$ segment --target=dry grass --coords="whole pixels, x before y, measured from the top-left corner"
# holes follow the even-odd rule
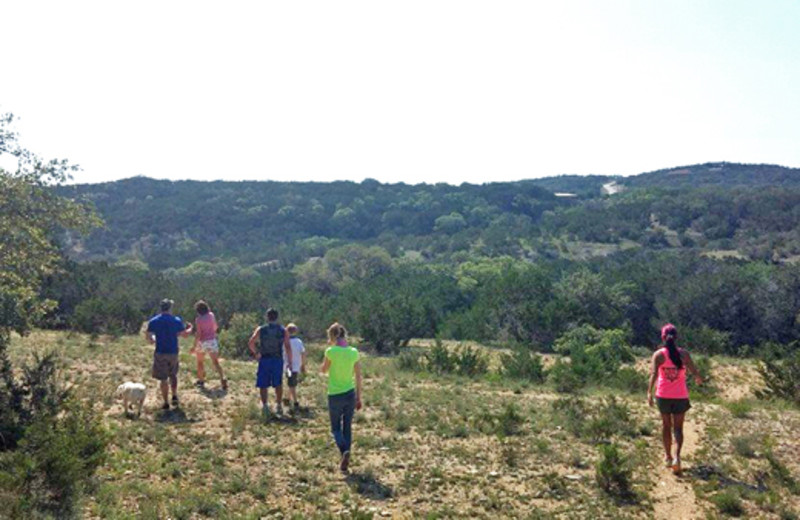
[[[338,458],[329,433],[323,378],[315,374],[322,346],[312,345],[310,374],[298,389],[306,410],[291,420],[265,422],[260,418],[253,363],[223,360],[231,384],[227,394],[211,379],[205,392],[194,388],[194,358],[182,354],[180,378],[181,409],[164,413],[159,409],[155,383],[149,376],[152,350],[136,337],[94,339],[63,333],[39,332],[13,341],[12,356],[17,360],[28,356],[33,349],[55,349],[63,354],[65,377],[78,393],[102,408],[113,437],[109,459],[99,473],[97,485],[84,504],[86,518],[348,518],[395,517],[452,518],[648,518],[653,516],[653,502],[648,498],[662,464],[657,414],[645,406],[644,397],[594,388],[580,397],[587,413],[572,418],[563,408],[563,397],[548,387],[504,380],[493,373],[476,379],[397,370],[394,358],[365,356],[365,409],[355,418],[352,474],[346,477],[336,471]],[[715,465],[729,478],[750,484],[770,464],[760,447],[750,454],[746,440],[732,441],[735,436],[750,435],[769,440],[772,452],[792,477],[800,480],[800,446],[796,436],[800,423],[798,411],[770,403],[738,404],[730,411],[722,400],[697,405],[688,420],[704,420],[706,436],[690,465]],[[598,443],[617,442],[632,463],[635,500],[621,503],[605,495],[595,483],[594,466],[598,457]],[[790,484],[772,482],[768,496],[746,495],[743,503],[751,517],[765,517],[798,508],[797,497],[789,491]],[[148,398],[140,420],[124,418],[121,404],[112,398],[114,388],[126,379],[148,384]],[[614,424],[590,423],[596,411],[611,393],[631,417],[623,431]],[[720,485],[699,473],[689,476],[705,509],[713,515],[717,508],[710,502]],[[734,363],[723,370],[737,370]],[[736,373],[724,374],[735,381]]]

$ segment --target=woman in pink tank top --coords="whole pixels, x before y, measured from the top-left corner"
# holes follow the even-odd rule
[[[648,405],[653,406],[653,389],[655,385],[655,396],[662,419],[662,436],[666,457],[666,465],[676,473],[680,472],[680,457],[683,440],[683,425],[685,414],[690,408],[689,394],[686,382],[686,373],[687,369],[692,373],[697,384],[702,384],[702,380],[698,371],[693,363],[689,352],[676,346],[677,331],[674,325],[666,324],[661,331],[661,337],[664,344],[653,356],[648,392]],[[672,456],[672,443],[673,431],[677,447],[675,459]]]
[[[205,378],[204,357],[206,353],[210,356],[215,369],[219,375],[222,389],[227,391],[227,381],[224,376],[222,368],[219,362],[219,343],[217,337],[218,326],[213,313],[205,301],[199,300],[195,305],[197,316],[195,326],[195,342],[191,352],[196,355],[197,363],[197,380],[195,385],[202,389],[205,385]]]

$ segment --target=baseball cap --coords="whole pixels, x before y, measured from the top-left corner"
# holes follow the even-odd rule
[[[666,339],[668,335],[675,337],[677,337],[677,329],[672,323],[668,323],[662,327],[661,332],[661,337],[662,341]]]

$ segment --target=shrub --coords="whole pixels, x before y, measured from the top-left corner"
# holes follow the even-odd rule
[[[647,375],[643,374],[631,367],[622,367],[611,378],[607,380],[608,385],[615,388],[635,394],[646,392],[647,380]]]
[[[688,373],[686,378],[688,387],[693,396],[706,397],[712,397],[716,394],[717,390],[714,384],[714,379],[712,373],[712,363],[709,357],[703,356],[691,356],[696,368],[700,374],[703,380],[703,384],[699,386],[694,382],[694,378]]]
[[[434,346],[426,354],[427,366],[430,371],[440,374],[453,372],[456,366],[456,362],[455,358],[446,347],[442,344],[441,340],[437,338]]]
[[[253,313],[240,313],[232,315],[227,328],[219,333],[220,351],[225,357],[241,359],[252,359],[252,355],[249,350],[248,345],[248,341],[254,330],[261,322],[257,314]]]
[[[77,503],[95,471],[103,463],[108,437],[98,418],[89,406],[72,401],[65,404],[65,411],[57,416],[41,415],[26,429],[24,438],[20,441],[18,449],[3,455],[4,460],[2,466],[8,469],[1,472],[0,487],[8,487],[16,492],[17,501],[9,506],[21,516],[53,516],[57,518],[69,518],[77,515]]]
[[[548,373],[548,379],[554,386],[557,392],[564,393],[574,393],[585,385],[584,380],[574,369],[572,363],[562,361],[558,360]]]
[[[423,369],[422,356],[418,353],[407,349],[400,352],[400,353],[396,358],[396,364],[399,370],[416,372]]]
[[[552,380],[559,391],[571,392],[583,386],[588,382],[598,382],[607,381],[618,371],[621,363],[634,361],[633,353],[627,342],[627,332],[621,329],[600,330],[588,325],[584,325],[570,330],[557,339],[555,346],[555,350],[563,355],[569,355],[570,359],[569,367],[557,364],[551,372]]]
[[[540,356],[531,350],[517,347],[511,354],[504,354],[501,356],[502,374],[506,377],[514,379],[522,379],[527,380],[533,383],[543,383],[545,378],[545,373]]]
[[[765,388],[756,392],[757,397],[764,399],[781,398],[800,406],[800,344],[794,342],[786,349],[789,351],[783,359],[777,359],[773,356],[765,355],[758,367],[758,371],[764,382]]]
[[[616,444],[600,445],[600,458],[596,465],[596,481],[603,491],[616,498],[623,499],[629,498],[633,495],[631,485],[631,481],[632,471],[623,454]]]
[[[731,444],[735,453],[740,456],[748,458],[751,458],[755,456],[755,445],[762,444],[763,440],[753,435],[734,436],[731,440]]]
[[[744,508],[741,499],[738,494],[730,490],[726,490],[712,497],[711,500],[723,514],[740,517],[744,512]]]
[[[692,350],[709,355],[732,353],[731,338],[731,333],[715,330],[705,325],[697,328],[689,327],[679,327],[683,342],[691,346]]]
[[[635,422],[631,417],[631,412],[628,406],[623,402],[618,400],[613,396],[609,396],[604,402],[592,415],[591,419],[587,421],[584,429],[584,433],[595,442],[609,439],[615,435],[621,435],[631,437],[635,436],[639,431]]]
[[[452,356],[457,368],[457,373],[461,375],[472,377],[485,374],[488,370],[488,361],[486,355],[477,348],[461,345]]]
[[[583,431],[584,423],[588,410],[584,402],[578,397],[571,397],[567,398],[563,398],[553,401],[552,407],[557,423],[561,423],[566,429],[576,436],[580,436]]]
[[[727,403],[725,405],[731,413],[733,417],[741,419],[748,418],[753,408],[753,405],[751,401],[744,399],[739,400]]]

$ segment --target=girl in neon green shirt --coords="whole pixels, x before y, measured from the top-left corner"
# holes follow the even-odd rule
[[[346,336],[346,329],[338,323],[334,323],[328,329],[328,342],[331,346],[326,349],[320,372],[329,374],[328,387],[328,400],[332,434],[341,455],[340,468],[341,472],[347,472],[349,464],[352,438],[352,420],[356,410],[360,410],[362,406],[361,395],[362,382],[358,350],[354,347],[348,346]]]

